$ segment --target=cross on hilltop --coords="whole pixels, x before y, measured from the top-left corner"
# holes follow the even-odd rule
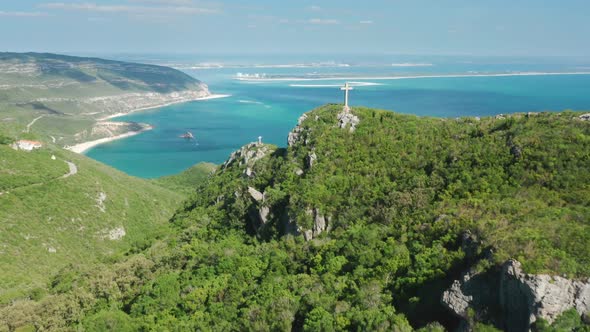
[[[350,86],[348,82],[346,82],[344,86],[345,87],[341,87],[340,90],[345,91],[344,108],[342,109],[346,112],[347,112],[351,109],[350,108],[348,104],[349,96],[349,91],[354,89]]]

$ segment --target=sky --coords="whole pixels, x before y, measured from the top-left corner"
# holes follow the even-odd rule
[[[230,54],[420,54],[425,55],[590,56],[590,45],[588,39],[590,35],[590,0],[314,0],[241,0],[105,0],[101,1],[0,0],[0,51],[37,51],[63,53],[145,53]]]

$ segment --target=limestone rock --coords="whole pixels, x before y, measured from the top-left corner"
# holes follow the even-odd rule
[[[515,288],[526,296],[528,304],[529,324],[535,322],[537,318],[542,318],[551,323],[562,313],[570,308],[574,308],[581,314],[590,311],[590,280],[583,281],[575,281],[558,276],[540,275],[531,275],[523,273],[519,261],[511,260],[504,265],[500,287],[501,302],[507,310],[512,309],[510,299],[511,293]],[[513,308],[518,309],[522,310],[522,308]]]
[[[107,236],[109,240],[121,240],[126,234],[126,232],[124,228],[122,227],[118,227],[109,231]]]
[[[309,241],[313,239],[314,238],[313,233],[313,231],[311,230],[307,230],[303,231],[303,234],[305,241]]]
[[[580,115],[579,118],[580,120],[585,121],[590,121],[590,113],[588,113],[586,114]]]
[[[477,317],[490,321],[507,331],[528,331],[530,327],[537,319],[542,318],[551,323],[566,310],[575,308],[581,315],[590,311],[590,279],[583,281],[576,281],[557,276],[527,274],[522,271],[521,264],[514,260],[509,260],[497,271],[490,271],[483,273],[465,273],[460,280],[455,280],[449,289],[444,292],[441,301],[443,305],[458,316],[467,319],[467,308],[472,308],[475,312]]]
[[[222,165],[221,169],[224,170],[230,166],[236,163],[240,166],[244,165],[251,166],[255,164],[259,160],[268,155],[271,151],[270,147],[264,144],[260,145],[256,142],[254,142],[244,146],[238,150],[234,151],[230,156],[226,162]]]
[[[307,119],[308,115],[305,113],[299,118],[297,126],[288,134],[288,146],[291,147],[301,140],[302,137],[304,132],[304,128],[302,126],[303,122]]]
[[[262,224],[266,224],[268,221],[268,217],[270,213],[270,208],[267,206],[262,206],[259,210],[259,216],[262,223]]]
[[[258,203],[256,204],[252,204],[249,209],[249,213],[250,219],[254,228],[257,232],[265,225],[268,223],[271,210],[269,206],[264,205],[265,197],[265,193],[261,193],[261,192],[252,187],[248,187],[248,192],[253,199]]]
[[[252,187],[248,187],[248,191],[251,196],[254,200],[258,202],[262,202],[264,198],[264,194]]]
[[[253,170],[249,167],[247,167],[245,171],[244,169],[244,175],[249,178],[253,177],[255,174]]]
[[[344,110],[337,115],[338,120],[339,122],[338,124],[339,128],[344,129],[349,125],[350,125],[349,131],[352,132],[356,129],[356,126],[360,123],[360,119],[355,115],[348,109],[349,110]]]
[[[300,228],[298,229],[299,233],[303,234],[305,240],[309,241],[317,237],[321,234],[330,230],[331,229],[330,222],[330,218],[322,215],[318,209],[314,208],[315,209],[307,209],[306,214],[310,215],[313,219],[312,229],[304,230]]]
[[[442,302],[444,306],[459,316],[466,319],[469,306],[473,299],[473,296],[464,294],[462,290],[461,291],[462,284],[459,280],[455,280],[449,289],[443,293]]]
[[[309,153],[306,159],[306,165],[308,169],[311,169],[317,160],[317,155],[314,153],[316,152],[313,152]]]
[[[102,192],[101,191],[98,195],[98,196],[96,199],[96,207],[103,213],[107,212],[106,211],[105,200],[106,202],[107,197],[106,193]]]

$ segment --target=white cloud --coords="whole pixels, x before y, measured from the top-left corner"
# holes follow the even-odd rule
[[[211,14],[218,13],[218,10],[214,9],[189,6],[144,6],[122,5],[99,5],[95,3],[71,3],[55,2],[42,4],[39,7],[47,9],[84,11],[106,13],[123,13],[140,15],[153,14],[173,14],[182,15],[205,14]]]
[[[375,23],[371,20],[362,20],[358,23],[363,24],[372,24]]]
[[[0,11],[0,17],[39,17],[48,16],[48,14],[43,12],[12,12]]]
[[[334,19],[322,19],[314,18],[309,20],[306,22],[310,24],[323,25],[333,25],[340,24],[340,22],[338,20]]]
[[[321,7],[316,5],[311,5],[313,6],[309,6],[308,9],[312,11],[321,11],[322,9]]]
[[[134,3],[154,4],[163,5],[176,5],[185,6],[192,5],[194,1],[190,0],[128,0],[129,2]]]

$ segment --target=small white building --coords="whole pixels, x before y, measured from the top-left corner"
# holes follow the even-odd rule
[[[31,151],[40,148],[44,145],[42,143],[38,141],[24,140],[19,140],[15,142],[10,146],[15,150]]]

